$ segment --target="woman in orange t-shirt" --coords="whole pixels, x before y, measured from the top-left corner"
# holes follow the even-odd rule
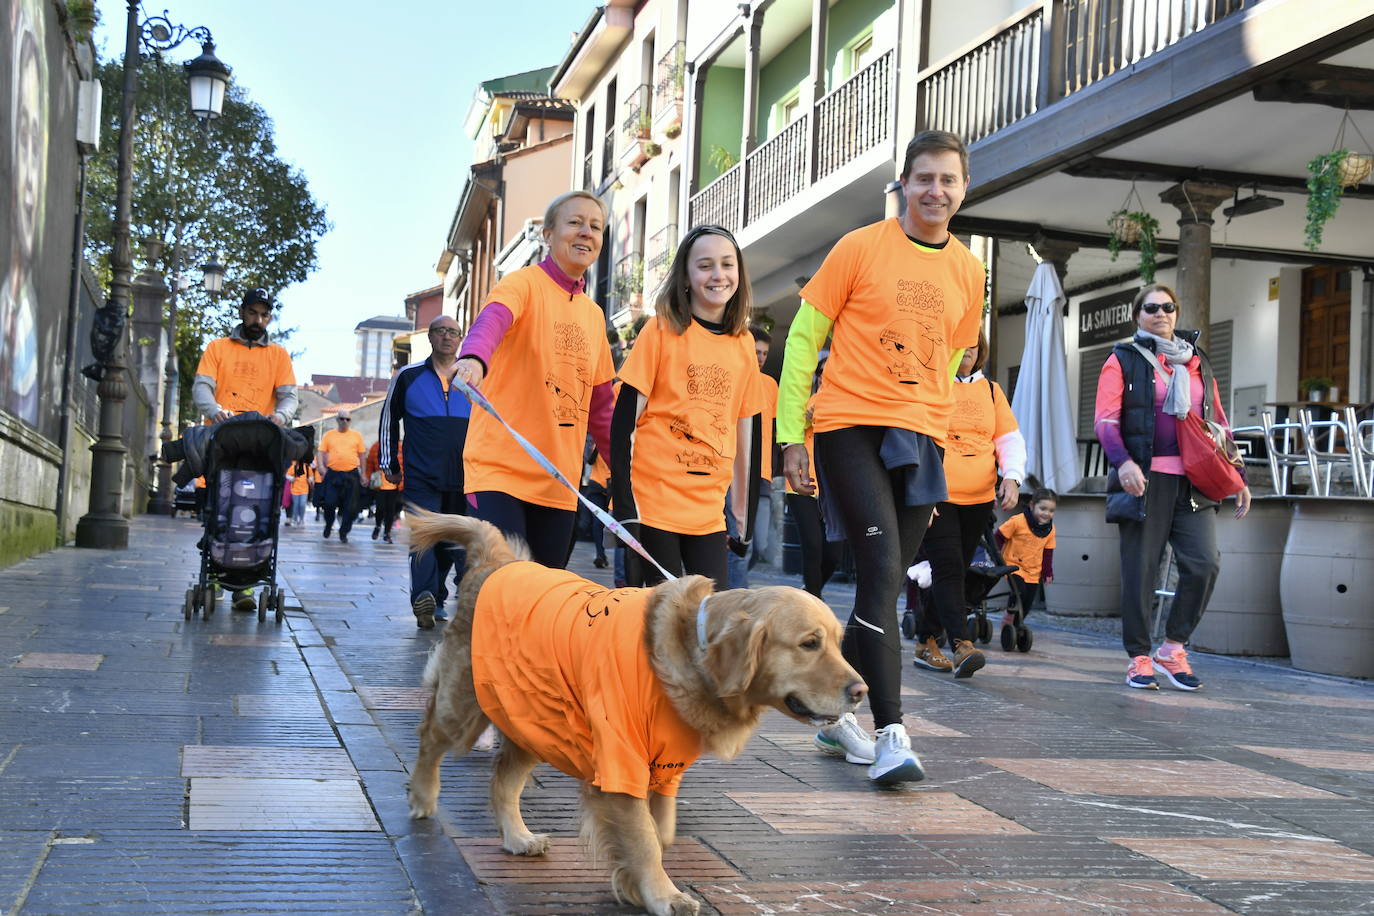
[[[755,421],[760,413],[757,360],[748,327],[750,292],[742,255],[731,233],[719,226],[698,226],[683,239],[655,302],[656,317],[645,325],[620,371],[621,385],[612,422],[611,440],[613,504],[617,518],[639,524],[639,540],[668,572],[707,575],[722,589],[727,587],[727,546],[741,555],[748,545],[752,508],[757,502],[757,466]],[[650,584],[661,578],[647,563],[631,563],[630,585]],[[727,541],[723,508],[732,513],[744,539]]]
[[[916,666],[947,673],[955,667],[939,648],[934,634],[942,627],[954,652],[977,636],[966,630],[965,574],[992,515],[995,499],[1004,512],[1013,510],[1017,504],[1026,458],[1025,443],[1002,388],[982,374],[987,352],[987,337],[980,327],[977,346],[966,350],[955,377],[954,409],[949,426],[943,463],[949,499],[941,502],[923,541],[924,553],[931,566],[933,609],[918,618]],[[982,654],[963,652],[964,665],[955,672],[956,677],[968,677],[981,666]],[[999,488],[997,477],[1000,469],[1002,480]]]
[[[508,424],[528,440],[575,487],[580,479],[585,439],[589,432],[600,451],[608,451],[614,370],[602,309],[585,294],[585,273],[601,252],[606,219],[604,204],[591,192],[573,191],[556,197],[545,212],[542,233],[550,254],[543,262],[509,273],[487,294],[487,302],[466,335],[454,376],[481,391]],[[578,497],[538,464],[490,414],[474,407],[463,451],[464,485],[470,513],[527,542],[534,561],[558,569],[566,565],[573,542]]]

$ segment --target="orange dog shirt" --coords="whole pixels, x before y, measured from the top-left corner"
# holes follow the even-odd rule
[[[474,613],[472,656],[474,683],[481,708],[505,736],[562,771],[611,792],[646,798],[649,791],[675,797],[683,772],[701,754],[700,736],[677,714],[652,669],[644,642],[649,589],[607,589],[568,572],[529,562],[507,564],[490,575],[481,588]]]

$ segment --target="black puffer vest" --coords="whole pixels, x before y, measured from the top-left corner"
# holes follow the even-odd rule
[[[1155,425],[1155,369],[1135,347],[1133,340],[1114,345],[1113,351],[1122,369],[1124,383],[1120,424],[1123,443],[1131,457],[1147,475],[1152,463]],[[1207,355],[1197,344],[1199,330],[1179,330],[1175,334],[1193,345],[1199,357],[1204,393],[1202,409],[1204,419],[1210,419],[1213,409],[1214,375]],[[1116,469],[1111,470],[1108,483],[1109,492],[1120,492]],[[1212,503],[1194,489],[1193,498],[1199,505]],[[1155,341],[1149,340],[1141,344],[1153,352]]]

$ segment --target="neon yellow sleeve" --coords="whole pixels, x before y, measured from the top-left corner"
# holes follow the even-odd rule
[[[951,381],[957,376],[957,372],[967,348],[960,348],[953,351],[951,360],[948,367]]]
[[[780,379],[776,419],[777,441],[781,444],[803,443],[805,436],[805,406],[810,394],[811,383],[818,361],[818,355],[834,324],[833,320],[802,300],[792,323],[786,340],[783,367]]]

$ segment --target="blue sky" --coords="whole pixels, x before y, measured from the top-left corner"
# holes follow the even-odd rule
[[[303,171],[334,227],[319,245],[319,268],[306,282],[281,291],[283,324],[299,328],[291,341],[298,380],[305,382],[312,373],[355,374],[354,325],[374,315],[403,315],[403,297],[437,282],[434,269],[471,160],[471,144],[461,124],[480,80],[556,64],[596,5],[592,0],[517,0],[513,3],[442,0],[394,0],[389,4],[355,0],[155,0],[142,11],[159,16],[167,3],[170,20],[188,27],[207,26],[215,37],[218,57],[233,68],[236,81],[274,118],[279,156]],[[97,0],[102,19],[96,38],[103,57],[117,56],[122,50],[126,4],[117,0]],[[168,55],[170,60],[187,60],[199,54],[199,46],[190,40]]]

